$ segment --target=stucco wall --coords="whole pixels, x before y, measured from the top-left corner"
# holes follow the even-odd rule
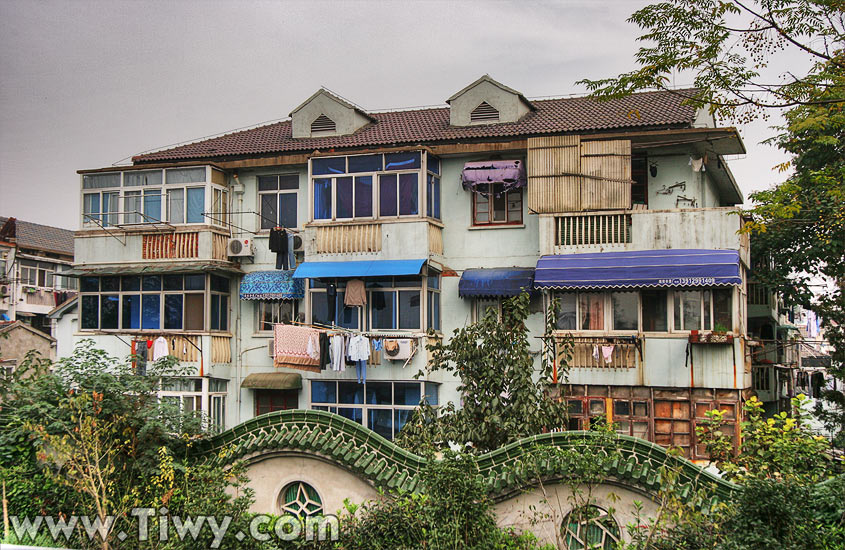
[[[470,125],[470,114],[482,102],[486,102],[499,111],[499,122],[511,122],[516,121],[529,112],[529,108],[517,95],[507,91],[487,81],[483,81],[452,100],[450,104],[450,123],[455,126],[465,126]]]
[[[19,325],[4,331],[0,337],[0,359],[21,361],[31,349],[40,353],[41,357],[48,359],[53,359],[52,341],[51,338]]]

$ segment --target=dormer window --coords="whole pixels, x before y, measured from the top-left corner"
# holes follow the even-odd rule
[[[470,114],[470,121],[474,123],[477,122],[499,122],[499,111],[497,110],[485,101],[478,105]]]
[[[336,125],[334,121],[322,113],[321,115],[312,122],[311,127],[311,132],[312,134],[325,132],[330,133],[336,132]]]

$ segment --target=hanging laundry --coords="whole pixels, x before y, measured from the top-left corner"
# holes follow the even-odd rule
[[[296,365],[313,366],[318,363],[308,354],[308,343],[314,330],[313,328],[293,325],[278,324],[274,326],[274,364],[279,367],[282,364],[295,367]]]
[[[284,269],[295,269],[296,265],[295,252],[294,238],[294,234],[290,232],[286,232],[287,246],[287,259],[288,265]]]
[[[341,371],[345,369],[344,357],[345,353],[343,335],[335,335],[331,337],[331,367],[333,371]]]
[[[352,279],[347,282],[344,298],[344,305],[348,307],[359,306],[363,306],[367,304],[366,290],[365,289],[364,281],[360,279]]]
[[[156,361],[160,359],[169,355],[169,350],[167,341],[164,337],[160,336],[155,339],[153,346],[153,361]]]
[[[706,168],[704,164],[705,160],[704,158],[695,159],[692,157],[690,157],[689,164],[695,172],[699,172],[706,171]]]
[[[356,362],[356,373],[357,379],[359,384],[363,384],[366,383],[366,360],[360,360]]]
[[[352,337],[349,333],[344,334],[344,344],[345,354],[344,358],[346,366],[350,367],[354,367],[356,362],[351,358],[350,351],[350,344]]]
[[[383,350],[383,342],[381,338],[375,338],[371,339],[373,352],[374,351],[379,352]]]
[[[601,352],[603,357],[606,364],[610,364],[612,360],[612,356],[615,346],[613,345],[601,346]]]
[[[307,355],[316,361],[320,360],[320,334],[316,331],[312,331],[312,333],[309,337],[306,349]]]
[[[600,359],[600,353],[599,346],[595,345],[593,347],[593,351],[592,355],[594,359],[598,362]]]
[[[330,349],[330,344],[328,335],[324,332],[319,332],[319,365],[321,370],[325,370],[329,366],[331,362]]]
[[[351,338],[349,346],[349,356],[355,361],[366,361],[370,356],[370,345],[369,340],[364,336],[360,335],[356,335]]]
[[[281,228],[277,227],[272,229],[271,228],[269,240],[269,250],[276,253],[276,269],[289,269],[288,242],[289,244],[286,231]]]
[[[152,349],[153,347],[153,339],[147,339],[146,342],[147,345],[147,349]]]

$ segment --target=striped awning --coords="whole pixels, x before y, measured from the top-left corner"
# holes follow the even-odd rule
[[[535,288],[566,289],[660,287],[700,287],[742,285],[739,254],[737,250],[674,249],[670,250],[653,250],[542,256],[538,262],[535,272]]]
[[[240,298],[246,300],[258,300],[303,299],[305,292],[303,279],[293,279],[293,270],[276,270],[272,271],[261,271],[246,273],[240,285]]]
[[[510,297],[519,295],[523,290],[533,291],[534,268],[488,268],[486,269],[469,269],[465,270],[459,282],[458,290],[460,297]]]

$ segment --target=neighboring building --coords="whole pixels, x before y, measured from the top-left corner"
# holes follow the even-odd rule
[[[74,252],[73,232],[65,229],[27,222],[11,218],[0,217],[0,304],[0,317],[8,321],[18,320],[50,335],[52,331],[47,315],[53,308],[75,295],[77,282],[75,278],[57,276],[62,272],[70,269],[73,263]]]
[[[53,348],[56,342],[54,338],[20,321],[0,322],[0,377],[8,377],[16,370],[29,352],[34,350],[42,358],[50,360],[54,359],[54,353]]]
[[[209,413],[216,425],[232,426],[261,413],[283,408],[330,409],[392,438],[423,394],[435,403],[459,402],[458,381],[441,371],[419,381],[413,377],[427,362],[426,341],[447,336],[522,288],[535,286],[528,323],[538,360],[545,310],[554,296],[560,303],[556,336],[573,335],[576,341],[566,388],[574,428],[585,428],[591,416],[608,413],[626,432],[703,457],[693,429],[706,410],[719,407],[735,420],[752,380],[746,349],[745,275],[748,264],[748,238],[737,234],[742,196],[722,156],[746,152],[735,128],[717,128],[713,116],[683,104],[683,91],[645,93],[602,104],[587,98],[530,100],[485,75],[450,98],[446,107],[370,113],[322,88],[293,111],[289,120],[140,156],[129,167],[81,170],[81,229],[77,233],[73,274],[80,277],[79,332],[116,355],[146,349],[149,340],[164,335],[171,352],[196,368],[196,376],[167,389],[166,395]],[[330,310],[336,309],[335,323],[350,331],[398,341],[393,360],[383,351],[368,362],[366,385],[357,384],[355,367],[340,371],[273,366],[273,324],[299,318],[309,324],[332,325]],[[293,230],[296,269],[277,270],[277,256],[269,250],[270,231],[277,226]],[[362,307],[343,307],[346,283],[363,279],[368,303]],[[336,308],[329,307],[333,284]]]

